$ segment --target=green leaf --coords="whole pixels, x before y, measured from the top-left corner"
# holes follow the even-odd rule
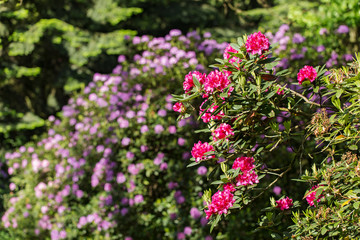
[[[291,124],[291,120],[287,120],[289,121],[285,121],[284,124],[285,130],[288,132],[290,130]]]
[[[342,110],[341,107],[340,99],[338,97],[337,99],[335,95],[333,95],[331,99],[332,103],[337,109]]]
[[[186,166],[189,167],[195,166],[201,163],[199,162],[193,162],[189,164]]]
[[[211,233],[214,227],[217,226],[217,225],[221,218],[221,216],[219,213],[216,218],[212,224],[210,229],[210,233]]]
[[[240,46],[244,45],[244,41],[243,41],[242,37],[238,37],[237,40],[239,46]]]
[[[281,237],[282,236],[276,233],[271,233],[271,237],[274,239],[284,239]]]
[[[225,182],[221,180],[216,180],[218,181],[214,181],[210,184],[214,185],[217,185],[225,183]]]
[[[239,45],[235,43],[231,43],[230,46],[237,51],[240,51],[240,46]]]
[[[233,206],[229,209],[235,209],[240,208],[240,205],[238,204],[233,204]]]
[[[335,94],[336,98],[340,98],[340,97],[342,94],[344,90],[343,89],[339,89],[338,91],[337,89],[336,96]]]
[[[193,75],[193,82],[198,89],[201,89],[201,85],[199,81],[195,75],[194,73]]]
[[[348,147],[350,148],[348,149],[355,151],[359,148],[358,147],[357,145],[352,145]]]

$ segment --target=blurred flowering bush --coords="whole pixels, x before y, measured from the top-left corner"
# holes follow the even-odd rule
[[[208,63],[205,57],[223,51],[225,46],[215,41],[203,38],[195,32],[184,35],[178,30],[173,30],[164,38],[134,37],[128,48],[134,53],[129,56],[120,55],[118,60],[119,64],[111,74],[95,74],[92,81],[81,93],[74,95],[63,109],[58,118],[51,116],[48,122],[48,133],[36,142],[21,147],[5,156],[9,167],[8,172],[12,177],[9,187],[11,191],[6,197],[6,211],[2,218],[2,224],[8,230],[10,239],[26,238],[43,239],[80,239],[84,238],[99,239],[184,239],[188,236],[194,239],[211,239],[208,228],[204,228],[207,222],[200,212],[202,206],[201,191],[207,171],[206,166],[199,166],[196,175],[193,169],[185,168],[190,157],[189,148],[194,143],[193,126],[197,124],[190,118],[177,122],[170,100],[169,89],[176,92],[183,75],[195,69],[204,70]]]
[[[269,230],[269,235],[276,239],[299,239],[357,237],[360,233],[357,225],[358,221],[358,152],[359,142],[358,137],[359,115],[358,90],[360,83],[360,66],[358,58],[350,67],[329,72],[323,67],[313,67],[307,64],[296,70],[297,78],[296,87],[287,87],[284,76],[288,74],[287,70],[275,71],[279,60],[272,56],[269,41],[263,33],[259,32],[241,38],[226,47],[222,59],[216,59],[217,63],[212,65],[215,69],[207,75],[197,72],[185,76],[184,87],[185,93],[181,95],[174,95],[174,99],[182,118],[195,110],[199,115],[198,120],[207,123],[207,127],[198,131],[208,135],[206,142],[197,142],[192,149],[192,162],[188,166],[196,166],[205,162],[209,168],[209,178],[215,187],[204,191],[205,212],[212,225],[211,230],[225,218],[231,217],[231,212],[244,209],[251,206],[251,211],[260,210],[257,200],[264,201],[267,192],[283,179],[287,179],[283,196],[277,200],[270,198],[270,206],[263,209],[265,213],[260,220],[258,230]],[[198,107],[193,104],[193,99],[200,99],[204,102]],[[272,189],[276,195],[281,195],[281,189]],[[304,41],[303,37],[293,35],[299,41]],[[289,178],[297,178],[303,176],[294,183]],[[311,167],[314,174],[308,174]],[[293,211],[293,225],[290,219]],[[306,169],[304,176],[302,168]]]
[[[353,53],[354,49],[350,42],[349,27],[345,25],[340,25],[336,28],[329,29],[323,28],[316,32],[312,32],[312,35],[307,37],[303,36],[304,32],[300,29],[284,24],[279,27],[278,32],[272,33],[270,32],[266,33],[271,43],[275,45],[273,54],[281,59],[277,67],[280,69],[288,69],[293,74],[289,76],[293,78],[298,69],[307,64],[316,65],[326,65],[327,68],[339,67],[345,65],[353,60]]]

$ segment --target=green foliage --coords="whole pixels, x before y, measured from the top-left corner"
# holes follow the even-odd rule
[[[341,239],[345,238],[356,239],[360,236],[359,219],[358,188],[360,181],[358,152],[360,143],[359,136],[360,60],[356,54],[356,60],[347,67],[329,72],[323,67],[305,67],[298,72],[298,83],[291,84],[283,79],[287,71],[273,72],[278,60],[268,50],[253,54],[248,47],[259,43],[250,41],[250,37],[245,36],[225,50],[224,59],[215,59],[218,63],[211,65],[220,71],[216,78],[210,74],[200,82],[193,79],[193,86],[190,91],[180,95],[174,95],[174,100],[183,103],[186,110],[181,112],[182,116],[198,109],[192,102],[196,98],[206,98],[200,109],[200,118],[208,124],[204,131],[209,134],[208,143],[214,150],[201,149],[195,144],[192,150],[192,161],[199,163],[206,162],[213,170],[209,177],[209,182],[216,187],[216,193],[211,196],[211,190],[206,191],[205,198],[207,215],[211,220],[213,230],[225,219],[232,221],[231,215],[248,208],[255,213],[261,209],[264,213],[259,222],[258,232],[268,231],[273,239]],[[270,197],[270,207],[263,208],[256,200],[262,199],[271,187],[279,183],[286,175],[296,181],[283,181],[288,194],[298,202],[283,196],[277,201]],[[284,156],[281,145],[290,148],[291,156]],[[307,182],[312,187],[304,192]],[[310,76],[310,68],[317,74]],[[307,74],[304,83],[301,74]],[[217,194],[223,194],[227,197],[219,198]],[[303,206],[303,198],[309,206]],[[301,172],[306,167],[305,174]]]
[[[318,0],[316,1],[299,1],[293,2],[289,9],[290,10],[288,14],[289,20],[309,30],[324,27],[330,28],[333,26],[337,26],[343,24],[353,27],[357,28],[360,21],[360,6],[358,1],[354,0]]]
[[[316,136],[316,140],[323,146],[322,151],[326,152],[327,156],[318,167],[314,166],[310,175],[309,171],[302,179],[312,185],[318,185],[315,197],[318,199],[315,206],[302,212],[294,212],[293,217],[294,225],[291,226],[292,234],[299,239],[304,236],[322,239],[337,238],[341,239],[347,237],[354,240],[360,236],[359,219],[359,191],[358,187],[360,184],[359,165],[359,135],[358,131],[359,121],[358,117],[360,108],[358,103],[360,82],[360,61],[358,59],[348,67],[344,67],[333,71],[331,75],[326,79],[324,84],[327,88],[327,96],[332,99],[328,103],[327,107],[331,107],[334,112],[330,115],[324,112],[314,115],[310,129],[312,133]],[[310,193],[312,192],[308,192],[305,197]]]
[[[124,27],[137,30],[142,34],[147,34],[157,36],[163,36],[171,29],[176,28],[185,31],[197,29],[209,31],[219,40],[228,40],[229,38],[238,36],[239,32],[242,33],[257,28],[259,22],[262,17],[254,17],[247,15],[247,11],[258,8],[263,8],[272,6],[272,1],[261,1],[239,0],[229,1],[207,0],[203,1],[191,0],[187,1],[175,0],[133,0],[131,1],[124,1],[122,6],[127,7],[137,7],[144,10],[141,14],[133,16],[129,21],[125,22]]]
[[[118,54],[125,51],[123,40],[125,36],[133,35],[135,31],[121,29],[119,23],[127,19],[134,14],[141,13],[141,8],[120,8],[118,1],[79,1],[58,1],[49,5],[47,1],[25,1],[20,3],[15,1],[7,1],[0,6],[0,16],[2,20],[0,26],[0,53],[2,60],[0,64],[0,100],[1,112],[8,117],[1,119],[3,132],[20,132],[25,129],[32,130],[44,125],[43,119],[56,112],[65,104],[70,91],[78,90],[94,72],[100,72],[109,71],[111,65],[114,65]],[[35,117],[23,119],[22,115],[26,116],[33,115]],[[110,55],[105,60],[104,54]],[[7,144],[5,140],[3,146]]]

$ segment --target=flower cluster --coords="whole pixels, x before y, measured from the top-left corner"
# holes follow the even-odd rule
[[[283,198],[276,201],[277,206],[276,207],[276,208],[280,208],[280,210],[283,210],[288,209],[293,206],[293,200],[288,197],[284,198]]]
[[[197,162],[210,159],[216,157],[213,155],[207,155],[208,152],[214,151],[214,150],[213,146],[206,142],[202,143],[200,140],[198,143],[194,144],[191,153],[195,160]]]
[[[316,190],[318,187],[318,185],[314,186],[313,186],[309,192],[306,197],[306,200],[309,205],[309,206],[313,206],[315,205],[315,201],[319,203],[324,196],[322,195],[318,195],[320,196],[316,197]]]
[[[178,102],[174,104],[173,109],[174,111],[179,112],[179,113],[184,112],[185,108],[183,104],[184,103]]]
[[[230,56],[229,52],[234,53],[238,53],[238,51],[232,48],[230,44],[229,44],[224,51],[223,56],[224,59],[229,59],[230,64],[231,63],[235,63],[233,62],[239,63],[241,60],[237,57],[231,57],[231,54]]]
[[[316,79],[317,75],[317,73],[315,69],[311,66],[306,65],[301,69],[300,69],[297,75],[297,79],[300,85],[301,84],[305,81],[308,80],[311,82],[312,82]]]
[[[236,159],[232,165],[232,169],[240,169],[242,173],[237,176],[236,179],[236,186],[239,186],[244,185],[242,186],[257,184],[255,183],[259,183],[258,176],[254,170],[255,166],[254,163],[254,159],[251,157],[241,157]]]
[[[295,72],[298,67],[311,63],[315,65],[321,65],[326,64],[327,69],[341,64],[345,65],[347,62],[351,62],[353,58],[352,54],[349,54],[349,44],[343,44],[349,41],[348,31],[349,33],[349,27],[345,25],[341,25],[333,29],[320,28],[318,37],[310,38],[306,38],[298,32],[294,32],[288,24],[284,24],[279,27],[278,31],[274,33],[268,32],[265,35],[270,38],[271,43],[277,43],[274,51],[275,55],[281,58],[277,68],[289,69]],[[343,43],[334,48],[333,47],[334,41],[335,42]],[[292,79],[295,76],[291,76]]]
[[[232,207],[235,201],[234,196],[230,191],[226,190],[222,191],[219,191],[215,193],[212,197],[212,199],[211,203],[207,205],[207,211],[205,208],[206,218],[208,219],[214,214],[227,214],[229,208]]]
[[[213,70],[215,71],[210,72],[207,76],[204,83],[204,89],[207,94],[210,94],[217,90],[217,91],[222,92],[230,83],[229,76],[225,73],[221,72],[217,70]]]
[[[206,76],[206,74],[205,73],[201,74],[201,73],[197,71],[192,71],[194,72],[188,72],[190,73],[185,76],[185,79],[183,83],[183,88],[185,92],[186,93],[187,93],[192,90],[192,89],[194,86],[193,77],[196,77],[200,84],[204,84]]]
[[[245,44],[247,52],[252,54],[254,55],[256,54],[261,55],[270,49],[270,44],[268,38],[263,34],[259,31],[259,32],[251,34],[248,38]]]
[[[202,108],[203,104],[207,101],[206,99],[200,107],[200,112],[201,118],[205,124],[211,121],[212,120],[219,120],[224,116],[224,112],[222,110],[215,115],[214,114],[214,113],[219,106],[212,104],[211,107],[206,110]],[[204,112],[205,110],[205,114]]]
[[[222,123],[213,131],[212,135],[214,139],[214,141],[217,141],[222,139],[226,139],[234,135],[234,132],[230,124]]]

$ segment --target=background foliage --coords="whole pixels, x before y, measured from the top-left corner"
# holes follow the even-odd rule
[[[52,168],[61,160],[51,152],[43,153],[42,146],[35,146],[37,142],[52,136],[42,132],[52,129],[62,133],[74,130],[67,117],[57,113],[69,100],[87,96],[82,91],[96,73],[120,75],[132,86],[134,80],[145,84],[142,91],[147,87],[155,89],[153,93],[141,92],[147,96],[159,97],[158,105],[168,104],[163,97],[174,89],[179,89],[184,76],[190,69],[182,62],[167,67],[165,72],[146,64],[158,65],[166,51],[148,46],[146,38],[153,36],[165,38],[179,49],[191,49],[196,51],[196,60],[206,69],[209,63],[221,47],[213,38],[220,42],[234,40],[240,35],[260,30],[267,32],[274,46],[274,54],[282,59],[277,70],[288,69],[294,73],[305,64],[329,64],[328,68],[342,66],[351,60],[359,45],[359,3],[353,0],[337,1],[318,0],[314,1],[264,1],[218,0],[196,1],[158,0],[154,1],[140,0],[126,1],[114,0],[98,1],[66,0],[49,3],[45,1],[18,1],[6,0],[0,2],[0,54],[2,60],[0,64],[0,119],[1,159],[9,148],[16,152],[34,135],[39,135],[28,146],[32,145],[45,160],[48,154],[54,160],[48,159]],[[300,199],[308,187],[300,182],[290,183],[291,179],[298,178],[304,171],[304,166],[310,166],[316,160],[306,157],[292,173],[280,179],[274,189],[270,188],[259,198],[254,201],[255,211],[245,210],[236,215],[229,216],[228,221],[219,223],[213,234],[218,239],[243,237],[247,239],[267,238],[269,234],[265,218],[259,230],[256,222],[261,216],[260,210],[268,205],[268,198],[290,193],[294,188],[303,190],[292,196]],[[187,216],[192,205],[201,208],[200,197],[192,195],[191,191],[200,191],[179,186],[187,202],[179,208],[173,190],[164,188],[157,189],[169,197],[157,205],[158,213],[162,212],[162,223],[156,222],[154,226],[168,226],[160,235],[182,238],[186,226],[191,226],[195,231],[185,238],[207,237],[208,227],[203,229],[199,218],[195,219]],[[185,169],[185,161],[176,167],[174,161],[184,161],[180,156],[183,147],[173,145],[165,151],[179,152],[169,163],[169,173],[150,168],[150,175],[138,174],[135,178],[142,183],[150,179],[161,185],[172,179],[183,179],[177,174],[183,172],[191,176],[191,183],[195,186],[198,181],[204,183],[205,176],[194,174],[195,169]],[[35,185],[41,181],[49,182],[56,174],[53,168],[44,175],[37,173],[34,181],[23,182],[18,179],[31,177],[30,155],[26,171],[15,171],[13,178],[17,188],[6,199],[6,210],[11,206],[10,196],[17,196],[17,190],[33,195]],[[101,196],[109,194],[103,189],[92,190],[84,178],[81,186],[90,193],[74,204],[72,197],[64,202],[73,208],[84,206],[96,207]],[[173,28],[180,28],[184,33],[197,28],[206,38],[201,43],[189,36],[190,42],[171,37],[169,31]],[[269,153],[271,160],[268,164],[287,161],[295,155],[287,147],[280,147],[275,154]],[[356,205],[352,208],[355,195],[350,193],[350,198],[332,198],[342,206],[356,213]],[[1,167],[1,188],[3,192],[9,191],[7,180],[8,165],[4,163]],[[149,197],[149,184],[140,184],[138,193],[143,195],[146,202],[155,202],[154,198]],[[161,118],[157,116],[158,107],[150,105],[148,120],[154,125]],[[319,219],[309,217],[301,220],[304,224],[295,228],[305,234],[314,234],[303,226]],[[284,231],[291,217],[287,214],[288,220],[269,222],[278,224],[272,233]],[[139,63],[139,57],[145,52],[155,52],[152,62]],[[148,158],[153,159],[157,153],[155,147],[151,153],[137,155],[139,163]],[[169,213],[176,208],[186,221],[171,220]],[[113,157],[119,168],[125,171],[129,162],[121,158]],[[51,115],[56,115],[63,122],[59,125],[49,125],[47,118]],[[74,236],[94,236],[91,228],[85,232],[74,230]],[[356,175],[356,163],[348,166],[346,161],[339,164]],[[95,159],[86,162],[87,173],[91,174],[96,164]],[[166,81],[167,90],[157,92],[156,86]],[[144,227],[150,232],[152,221],[143,218]],[[106,116],[105,111],[93,108],[99,118]],[[348,26],[350,31],[341,33],[338,28],[342,25]],[[194,137],[180,132],[189,144]],[[126,54],[126,61],[117,62],[120,53]],[[69,215],[64,214],[60,221],[68,224]],[[127,37],[140,33],[135,42]],[[286,81],[292,82],[296,75],[286,76]],[[134,219],[141,215],[141,211],[133,211]],[[94,142],[81,144],[97,145],[100,141],[93,138]],[[159,139],[167,141],[169,136],[164,133]],[[317,168],[328,169],[328,165],[318,164]],[[75,212],[73,216],[79,217],[86,212]],[[310,142],[306,142],[308,149],[316,147]],[[17,206],[18,210],[26,203],[19,201]],[[44,231],[42,237],[48,237],[51,231]],[[137,78],[133,79],[126,75],[122,75],[123,71]],[[41,209],[35,207],[33,214],[38,214]],[[322,176],[315,174],[318,182],[322,181]],[[38,206],[47,204],[45,200],[40,200]],[[319,34],[322,28],[327,30],[326,34]],[[143,67],[150,67],[152,71],[143,71]],[[173,121],[172,116],[168,111],[169,122]],[[61,144],[69,145],[69,138]],[[319,214],[315,208],[310,214]],[[305,39],[298,43],[299,35]],[[117,134],[122,138],[126,131]],[[280,127],[284,119],[278,119]],[[154,179],[155,173],[162,177]],[[76,230],[77,222],[71,225]],[[285,32],[283,23],[288,26]],[[299,89],[293,85],[292,90]],[[123,193],[127,198],[129,193]]]
[[[0,75],[1,83],[0,87],[1,119],[2,124],[0,129],[3,141],[2,148],[6,145],[16,145],[20,143],[6,140],[17,137],[16,131],[31,130],[44,125],[43,119],[56,112],[66,103],[69,93],[77,89],[84,83],[88,82],[94,72],[109,72],[116,61],[116,55],[124,51],[123,39],[125,35],[133,35],[136,31],[122,30],[117,23],[128,19],[131,15],[142,12],[140,8],[119,8],[118,3],[114,1],[77,1],[58,1],[50,5],[45,1],[25,1],[20,4],[16,1],[8,1],[0,6],[0,15],[1,21],[0,28],[1,60]],[[27,134],[25,131],[19,135]]]

